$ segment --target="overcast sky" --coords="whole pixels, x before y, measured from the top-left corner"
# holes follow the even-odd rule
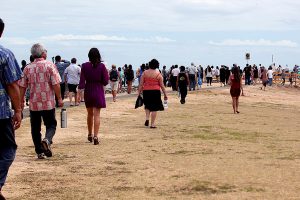
[[[95,0],[65,0],[61,1],[15,0],[4,1],[0,0],[0,16],[6,24],[4,35],[0,40],[0,44],[12,50],[15,54],[19,62],[23,59],[28,60],[32,44],[39,42],[44,44],[48,51],[48,57],[60,55],[65,59],[69,60],[73,57],[77,57],[80,63],[87,61],[87,55],[90,47],[98,47],[104,60],[110,65],[115,64],[122,67],[125,63],[132,64],[135,69],[141,64],[149,61],[153,58],[157,58],[161,64],[169,66],[173,64],[188,65],[192,62],[204,65],[219,65],[223,64],[230,65],[237,63],[242,66],[246,64],[245,55],[246,51],[251,54],[251,63],[271,65],[273,54],[276,64],[293,66],[299,64],[300,46],[300,19],[299,15],[300,1],[292,0],[254,0],[250,1],[234,0]]]

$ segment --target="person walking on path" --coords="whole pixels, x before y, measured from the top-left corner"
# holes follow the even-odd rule
[[[31,132],[36,154],[39,159],[44,159],[46,155],[46,157],[52,157],[52,152],[51,147],[52,141],[56,131],[57,123],[55,115],[55,95],[57,99],[59,108],[63,106],[63,102],[60,91],[60,85],[61,79],[56,67],[52,62],[46,60],[47,56],[47,51],[42,44],[37,43],[32,46],[31,51],[32,56],[35,58],[34,62],[26,66],[24,70],[24,74],[23,78],[19,81],[21,97],[23,101],[27,86],[30,88],[30,101],[29,106],[30,114]],[[44,139],[42,141],[41,126],[42,119],[46,127],[46,131]],[[23,108],[24,106],[24,100],[23,102]]]
[[[112,69],[109,71],[109,75],[111,90],[113,98],[113,102],[116,102],[116,97],[118,89],[119,82],[120,78],[120,75],[116,68],[116,65],[112,65]]]
[[[130,94],[131,94],[132,89],[132,85],[134,78],[134,73],[132,67],[132,65],[129,65],[126,73],[127,89],[127,93]]]
[[[143,97],[144,101],[146,118],[145,122],[145,126],[149,126],[149,119],[151,114],[151,123],[150,128],[156,128],[155,123],[155,122],[157,115],[157,111],[163,111],[164,109],[161,98],[161,91],[159,90],[162,90],[164,94],[164,100],[168,100],[165,88],[163,82],[163,78],[160,72],[157,70],[159,66],[159,62],[155,59],[152,59],[149,63],[149,69],[144,72],[141,78],[141,82],[138,91],[138,96],[142,94],[143,92]]]
[[[272,86],[273,78],[273,72],[272,67],[271,65],[268,69],[267,73],[268,81],[269,86]]]
[[[234,114],[238,113],[237,114],[241,113],[238,111],[239,103],[239,97],[241,93],[242,87],[242,80],[240,74],[240,72],[237,66],[234,66],[232,70],[232,74],[230,75],[229,84],[231,85],[230,92],[232,99],[232,105],[234,113]]]
[[[207,86],[211,85],[209,86],[211,86],[212,82],[212,79],[213,75],[212,70],[210,66],[208,66],[205,71],[207,82]]]
[[[62,61],[61,56],[57,55],[55,58],[55,64],[59,73],[61,79],[60,88],[62,100],[64,100],[65,94],[65,86],[66,84],[64,78],[64,74],[65,70],[70,64],[70,62],[65,60],[63,60]],[[56,98],[56,107],[58,107],[58,101]]]
[[[91,48],[88,54],[89,60],[90,61],[83,64],[82,65],[80,80],[79,85],[79,89],[84,89],[85,93],[84,94],[84,98],[87,111],[88,140],[88,141],[93,142],[94,140],[94,146],[99,144],[98,134],[100,126],[100,112],[101,108],[106,108],[105,91],[104,87],[108,84],[109,79],[107,70],[105,66],[101,61],[101,56],[99,50],[96,48]]]
[[[79,104],[78,100],[79,100],[77,93],[77,87],[79,83],[80,78],[81,68],[75,63],[77,62],[76,58],[72,58],[71,61],[71,65],[67,67],[64,73],[64,79],[68,86],[70,106],[78,106]],[[74,95],[74,102],[75,104],[72,103],[72,99]]]
[[[264,66],[263,68],[262,66],[261,71],[261,75],[262,85],[264,85],[260,88],[262,91],[262,87],[264,91],[265,91],[266,86],[268,82],[267,72]]]
[[[22,117],[21,116],[22,111],[21,106],[21,100],[19,88],[18,84],[18,80],[22,78],[22,72],[17,62],[13,53],[9,50],[0,45],[0,73],[1,71],[0,80],[0,102],[1,100],[0,109],[0,131],[1,129],[0,138],[0,199],[6,199],[2,194],[2,189],[5,183],[8,173],[10,167],[15,158],[16,152],[17,147],[15,139],[15,130],[19,128],[21,124]],[[1,38],[5,25],[0,17],[0,38]],[[10,103],[13,105],[11,110]],[[14,112],[11,112],[13,108]]]
[[[191,63],[191,67],[188,70],[188,74],[190,82],[189,87],[189,91],[194,90],[195,90],[196,85],[197,83],[196,84],[197,69],[195,65],[193,64],[195,63]],[[177,82],[178,78],[177,76],[176,82]],[[181,73],[181,70],[180,71]]]
[[[188,87],[190,83],[189,80],[189,75],[188,77],[185,71],[185,67],[183,66],[180,67],[180,72],[177,77],[177,82],[176,84],[179,89],[181,100],[180,99],[181,104],[185,104],[185,99],[187,95],[187,87]]]

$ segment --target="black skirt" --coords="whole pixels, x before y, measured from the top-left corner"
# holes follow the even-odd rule
[[[160,90],[144,90],[143,93],[143,97],[145,108],[151,111],[163,111],[164,109],[161,98],[161,94]]]

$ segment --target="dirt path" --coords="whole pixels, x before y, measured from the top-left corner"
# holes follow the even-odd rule
[[[54,157],[46,160],[36,160],[30,134],[30,128],[29,119],[24,120],[21,129],[17,131],[17,140],[19,147],[16,159],[10,171],[4,193],[9,199],[148,199],[275,199],[299,199],[300,193],[300,114],[300,98],[298,89],[280,88],[274,88],[263,91],[251,86],[245,89],[246,97],[241,98],[240,115],[232,115],[231,100],[228,87],[215,90],[205,90],[188,94],[187,104],[181,106],[175,93],[169,96],[169,108],[164,112],[159,112],[157,125],[158,129],[154,130],[144,127],[144,114],[143,109],[133,110],[135,97],[123,98],[116,103],[108,102],[108,108],[101,112],[101,144],[97,147],[87,142],[86,113],[84,106],[68,109],[68,129],[62,129],[58,128],[53,147]]]

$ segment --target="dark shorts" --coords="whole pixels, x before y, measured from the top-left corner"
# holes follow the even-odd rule
[[[161,94],[160,90],[144,90],[143,93],[143,97],[145,108],[151,111],[163,111],[164,109],[161,98]]]
[[[69,93],[70,92],[77,93],[77,86],[79,85],[72,84],[68,84]]]
[[[240,88],[236,89],[237,88],[232,88],[231,90],[230,88],[230,93],[232,97],[239,97],[241,92],[241,89]]]

